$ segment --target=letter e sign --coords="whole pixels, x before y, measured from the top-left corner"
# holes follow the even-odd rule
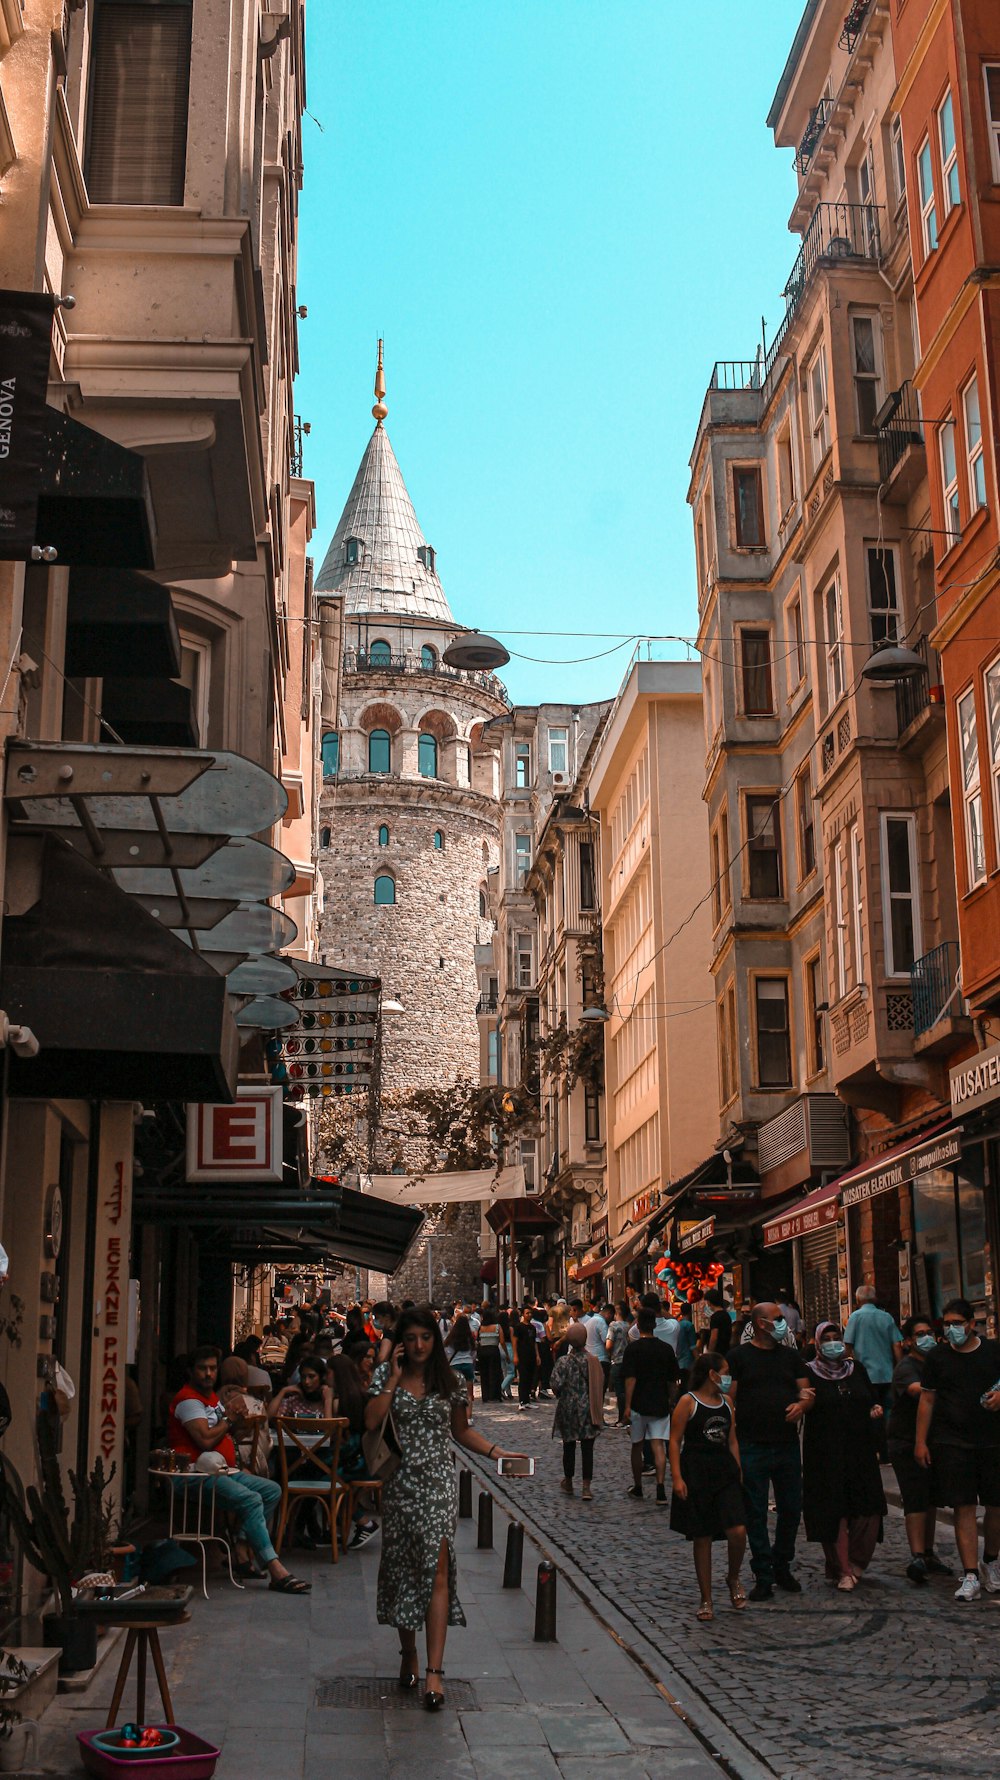
[[[282,1092],[280,1087],[239,1087],[233,1104],[191,1104],[187,1110],[187,1177],[189,1181],[254,1180],[281,1183],[283,1156]]]

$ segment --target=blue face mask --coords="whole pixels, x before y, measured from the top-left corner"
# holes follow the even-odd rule
[[[719,1374],[717,1377],[717,1382],[720,1390],[723,1395],[727,1395],[733,1382],[731,1374]]]
[[[945,1326],[946,1337],[953,1346],[960,1347],[964,1345],[968,1338],[968,1330],[965,1324],[950,1324]]]
[[[924,1353],[928,1353],[932,1351],[936,1348],[937,1344],[936,1337],[932,1334],[927,1334],[921,1335],[916,1338],[916,1346],[918,1350]]]
[[[788,1329],[786,1318],[780,1318],[775,1320],[771,1327],[771,1333],[774,1339],[779,1342],[783,1341]]]
[[[842,1356],[845,1350],[845,1344],[842,1340],[832,1339],[821,1343],[820,1351],[823,1356],[829,1359],[836,1359]]]

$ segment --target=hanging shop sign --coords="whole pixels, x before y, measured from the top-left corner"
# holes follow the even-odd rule
[[[697,1223],[686,1223],[681,1225],[677,1243],[678,1252],[686,1252],[699,1246],[705,1242],[713,1235],[715,1228],[715,1219],[713,1215]]]
[[[929,1170],[952,1166],[961,1159],[961,1130],[957,1129],[943,1134],[938,1138],[924,1142],[880,1165],[875,1165],[845,1182],[841,1189],[841,1200],[845,1207],[858,1204],[907,1184]]]
[[[825,1197],[819,1192],[809,1196],[796,1207],[765,1225],[763,1233],[765,1247],[775,1246],[804,1236],[836,1223],[838,1215],[837,1191],[834,1185]]]
[[[0,289],[0,559],[29,560],[36,537],[36,521],[40,484],[52,324],[56,300],[51,295]]]
[[[1000,1045],[992,1045],[950,1071],[950,1095],[952,1111],[956,1114],[965,1114],[1000,1098]]]
[[[281,1182],[283,1178],[282,1087],[239,1087],[234,1104],[195,1103],[187,1107],[187,1181],[247,1180]]]

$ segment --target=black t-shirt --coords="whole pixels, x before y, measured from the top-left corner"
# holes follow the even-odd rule
[[[887,1426],[887,1436],[892,1441],[913,1445],[916,1438],[916,1420],[919,1398],[908,1393],[908,1387],[914,1383],[922,1383],[924,1378],[924,1358],[910,1353],[903,1356],[894,1369],[892,1377],[892,1400]]]
[[[946,1445],[970,1448],[1000,1448],[1000,1412],[990,1412],[981,1407],[980,1398],[1000,1381],[1000,1342],[981,1337],[978,1348],[968,1354],[941,1344],[925,1361],[921,1381],[924,1388],[935,1392],[935,1403],[929,1439],[932,1445]]]
[[[635,1382],[631,1404],[632,1411],[649,1418],[661,1418],[669,1415],[671,1408],[672,1386],[679,1381],[680,1373],[675,1353],[670,1345],[652,1336],[642,1337],[630,1343],[622,1364],[622,1382],[634,1377]]]
[[[733,1330],[733,1324],[728,1312],[722,1308],[714,1311],[709,1321],[709,1336],[713,1330],[717,1333],[713,1351],[724,1353],[728,1352],[732,1342]]]
[[[742,1343],[729,1351],[730,1371],[738,1387],[736,1403],[738,1439],[766,1445],[791,1444],[799,1439],[799,1421],[789,1422],[785,1419],[787,1408],[798,1399],[802,1383],[809,1383],[809,1376],[798,1352],[785,1346],[763,1349],[751,1343]]]

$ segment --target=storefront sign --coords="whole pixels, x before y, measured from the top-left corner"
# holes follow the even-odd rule
[[[764,1247],[774,1246],[806,1235],[835,1223],[838,1215],[837,1198],[834,1192],[830,1198],[819,1204],[790,1210],[786,1216],[768,1223],[764,1228]]]
[[[950,1094],[952,1110],[956,1114],[968,1112],[1000,1098],[1000,1044],[989,1047],[950,1071]]]
[[[702,1221],[694,1224],[681,1224],[677,1246],[679,1252],[686,1252],[699,1246],[706,1241],[713,1235],[715,1227],[715,1218],[712,1216]]]
[[[48,294],[0,289],[0,559],[29,560],[35,536],[52,328],[55,299]]]
[[[875,1165],[845,1185],[841,1192],[842,1204],[847,1207],[858,1204],[905,1185],[929,1170],[952,1166],[961,1159],[961,1130],[954,1130],[943,1134],[940,1138],[925,1142],[881,1165]]]
[[[187,1180],[192,1181],[250,1180],[280,1182],[283,1178],[283,1154],[282,1091],[280,1087],[241,1087],[237,1089],[237,1101],[231,1105],[193,1104],[187,1108]]]
[[[123,1239],[122,1229],[125,1163],[118,1160],[114,1165],[112,1187],[103,1205],[107,1226],[103,1265],[103,1332],[100,1356],[101,1376],[98,1438],[101,1454],[106,1462],[113,1460],[117,1452],[122,1399],[122,1370],[124,1363],[124,1344],[122,1334],[122,1284],[127,1255],[123,1255]]]

